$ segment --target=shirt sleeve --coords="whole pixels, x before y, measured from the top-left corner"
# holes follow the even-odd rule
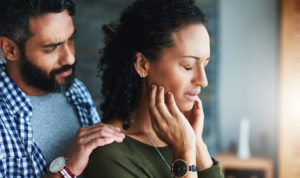
[[[224,176],[222,172],[220,167],[220,163],[213,158],[212,157],[213,162],[213,166],[210,168],[206,170],[199,172],[198,173],[198,178],[224,178]]]

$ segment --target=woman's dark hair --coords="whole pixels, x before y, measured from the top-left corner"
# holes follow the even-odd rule
[[[72,0],[0,0],[0,36],[5,36],[13,41],[17,44],[21,51],[24,51],[26,41],[32,37],[29,26],[29,21],[30,17],[36,17],[46,13],[52,12],[56,13],[61,12],[66,9],[72,17],[75,13],[76,9],[76,3]]]
[[[142,52],[145,57],[150,60],[155,60],[159,59],[162,50],[173,46],[172,33],[180,29],[185,26],[192,24],[206,24],[205,16],[202,12],[195,4],[193,0],[138,0],[126,8],[121,17],[119,23],[111,23],[102,27],[105,34],[104,43],[105,46],[99,51],[102,55],[98,65],[99,73],[102,77],[102,94],[105,98],[104,102],[100,105],[103,112],[102,121],[107,122],[113,118],[117,118],[123,121],[123,127],[125,128],[129,120],[131,111],[137,104],[141,94],[142,80],[136,72],[134,66],[137,52]]]

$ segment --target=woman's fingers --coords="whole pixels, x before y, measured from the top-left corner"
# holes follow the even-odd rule
[[[167,107],[169,111],[174,118],[178,118],[182,116],[182,114],[178,107],[177,107],[174,96],[171,92],[168,92],[167,95]]]
[[[198,100],[196,100],[192,111],[192,114],[191,114],[193,118],[192,119],[192,120],[203,122],[204,118],[204,114],[203,109],[202,102],[198,97]]]
[[[171,123],[174,120],[170,112],[169,111],[165,102],[165,91],[163,86],[159,86],[157,91],[156,100],[156,106],[158,111],[167,124],[168,126],[170,121]]]
[[[149,98],[149,111],[151,118],[152,125],[155,127],[157,127],[162,119],[162,118],[158,110],[157,111],[156,102],[157,87],[156,85],[152,85],[151,88]]]

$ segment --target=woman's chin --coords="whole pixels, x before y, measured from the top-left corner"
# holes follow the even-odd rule
[[[183,113],[189,111],[191,111],[193,107],[194,103],[193,102],[190,102],[186,103],[178,105],[179,110]]]

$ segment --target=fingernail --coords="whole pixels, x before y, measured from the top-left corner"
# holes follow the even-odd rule
[[[157,86],[154,84],[152,84],[152,88],[155,88]]]
[[[159,88],[161,91],[164,87],[163,86],[159,86]]]

